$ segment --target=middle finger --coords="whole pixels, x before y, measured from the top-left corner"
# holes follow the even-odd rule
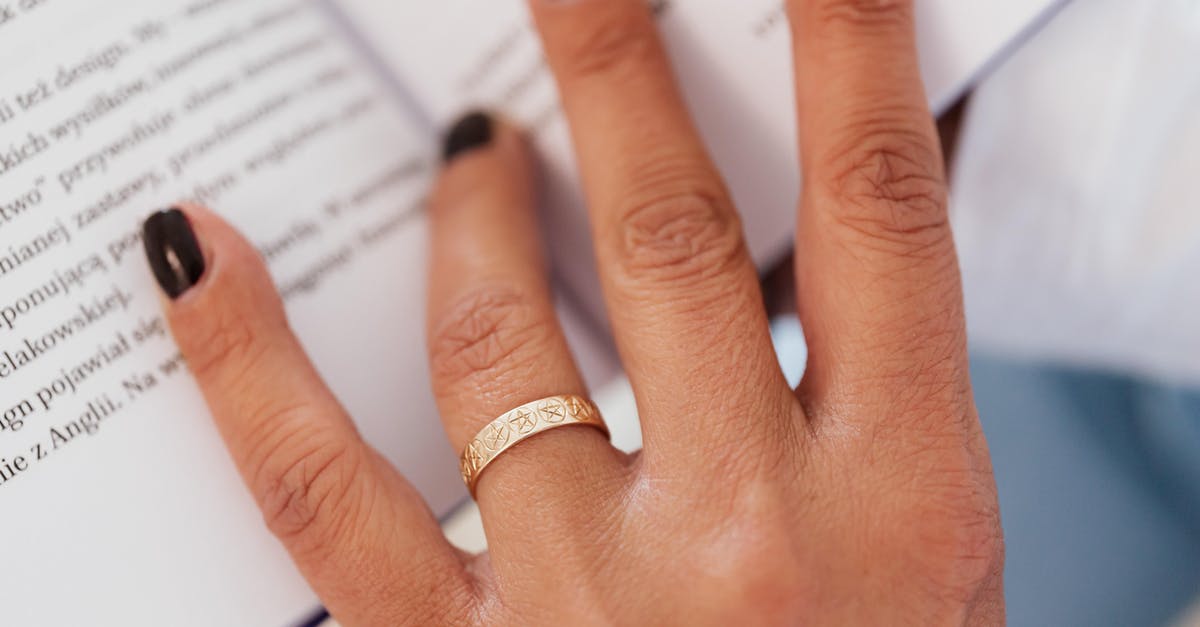
[[[712,464],[711,455],[740,458],[747,445],[769,439],[792,422],[764,417],[787,415],[794,398],[781,375],[770,339],[756,271],[746,249],[737,212],[689,117],[658,36],[652,13],[643,0],[529,0],[571,125],[589,203],[608,308],[621,353],[639,402],[648,462],[661,454],[674,462]]]

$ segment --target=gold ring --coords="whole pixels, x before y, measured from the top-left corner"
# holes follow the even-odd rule
[[[475,497],[475,487],[484,469],[499,456],[519,442],[549,430],[561,427],[578,425],[597,428],[610,438],[609,431],[596,406],[591,400],[575,395],[562,395],[549,397],[520,406],[497,418],[479,432],[465,448],[461,456],[460,467],[463,479],[472,497]]]

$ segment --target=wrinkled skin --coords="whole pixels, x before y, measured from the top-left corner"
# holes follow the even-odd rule
[[[600,268],[614,333],[638,400],[646,449],[632,457],[613,449],[597,430],[561,428],[520,443],[488,468],[477,488],[490,552],[467,556],[448,545],[433,517],[410,485],[362,440],[291,334],[269,278],[251,247],[214,214],[195,206],[186,209],[210,264],[200,284],[166,308],[173,330],[266,521],[335,616],[347,625],[662,625],[675,624],[934,625],[1003,623],[1002,542],[993,476],[969,385],[960,279],[947,214],[942,160],[918,73],[911,0],[791,0],[804,188],[797,235],[798,306],[810,346],[810,366],[799,389],[790,389],[777,367],[758,284],[732,201],[690,122],[643,0],[533,0],[529,1],[564,99],[586,187]],[[460,448],[495,416],[524,403],[555,394],[586,393],[553,313],[535,218],[532,163],[519,132],[498,121],[492,143],[452,160],[433,195],[429,350],[436,395],[449,438]]]

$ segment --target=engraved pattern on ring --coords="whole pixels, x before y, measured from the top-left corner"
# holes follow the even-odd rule
[[[494,452],[501,450],[508,443],[511,433],[510,428],[507,421],[495,421],[482,432],[482,440],[487,449]]]
[[[520,435],[525,435],[531,433],[537,426],[538,421],[535,411],[524,408],[519,408],[507,415],[509,425]]]
[[[567,409],[565,404],[561,401],[557,399],[547,399],[538,403],[537,407],[537,411],[542,420],[552,424],[560,423],[567,419]]]
[[[566,398],[564,402],[565,407],[568,412],[581,419],[590,418],[592,414],[592,404],[579,397],[572,396]]]
[[[482,445],[477,438],[471,442],[463,456],[466,466],[470,469],[472,473],[478,472],[482,468],[484,461],[484,457],[482,451]]]
[[[464,449],[460,459],[460,470],[464,481],[473,497],[476,484],[483,471],[491,462],[518,442],[543,432],[560,427],[574,425],[588,426],[601,430],[608,438],[609,432],[594,403],[580,396],[566,395],[546,398],[523,405],[504,414],[484,427]]]

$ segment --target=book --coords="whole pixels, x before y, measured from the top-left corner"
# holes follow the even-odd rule
[[[545,163],[547,236],[562,319],[590,384],[600,386],[620,372],[607,332],[566,127],[533,30],[520,0],[443,0],[437,3],[387,3],[364,0],[125,0],[117,4],[72,0],[0,0],[0,337],[0,625],[287,625],[318,611],[319,601],[269,534],[227,455],[160,315],[157,289],[143,259],[139,225],[147,214],[185,198],[212,206],[256,242],[278,285],[296,332],[363,432],[420,490],[436,513],[445,514],[465,498],[456,459],[443,434],[431,396],[424,354],[425,195],[438,168],[436,140],[443,125],[467,108],[485,105],[527,125]],[[741,207],[754,259],[765,265],[787,251],[798,192],[787,29],[779,0],[674,0],[654,4],[689,101]],[[941,107],[1058,4],[1055,0],[1012,0],[1002,3],[922,1],[921,38],[931,102]]]

